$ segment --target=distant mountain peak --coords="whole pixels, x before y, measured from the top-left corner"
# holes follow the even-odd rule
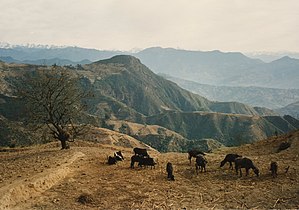
[[[279,59],[276,60],[288,60],[292,59],[292,58],[288,56],[284,56]]]
[[[115,63],[127,65],[137,64],[141,64],[140,60],[137,58],[133,56],[129,55],[115,55],[117,56],[113,56],[113,57],[108,59],[102,60],[95,62],[96,63],[106,64],[111,63]]]
[[[275,63],[290,62],[296,62],[297,61],[298,63],[299,60],[295,58],[292,58],[288,56],[284,56],[280,58],[271,62],[271,63]]]

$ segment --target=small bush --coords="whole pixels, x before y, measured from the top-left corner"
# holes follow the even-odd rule
[[[81,194],[78,198],[77,200],[79,203],[86,204],[93,203],[94,201],[94,200],[90,194],[84,193],[85,194]]]
[[[11,143],[9,146],[9,148],[15,148],[16,147],[16,143]]]
[[[279,152],[286,149],[290,147],[292,145],[288,142],[282,142],[279,146],[278,150],[276,151]]]

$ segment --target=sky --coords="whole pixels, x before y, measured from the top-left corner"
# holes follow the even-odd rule
[[[299,0],[294,0],[0,0],[0,42],[6,42],[12,44],[39,44],[63,46],[75,46],[105,50],[133,50],[159,46],[181,49],[209,51],[210,50],[249,52],[273,52],[286,51],[299,52]]]

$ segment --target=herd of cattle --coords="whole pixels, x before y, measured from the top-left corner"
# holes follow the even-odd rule
[[[223,160],[220,164],[220,167],[223,167],[227,163],[229,163],[231,169],[233,169],[233,162],[235,165],[235,169],[237,176],[240,172],[240,176],[242,176],[242,168],[245,168],[246,176],[249,174],[249,170],[252,169],[256,176],[259,176],[259,170],[254,164],[252,160],[237,154],[227,154]],[[150,157],[146,149],[140,148],[134,148],[133,150],[134,154],[131,158],[131,163],[130,167],[134,169],[135,162],[138,162],[138,167],[145,167],[150,166],[150,168],[155,167],[156,163],[153,158]],[[206,165],[208,162],[205,157],[205,153],[201,151],[197,150],[189,150],[188,153],[188,158],[191,166],[191,159],[194,158],[196,159],[195,164],[196,170],[197,175],[200,169],[201,172],[206,172]],[[108,156],[108,165],[117,164],[115,162],[125,160],[121,152],[122,151],[114,152],[114,156]],[[173,168],[172,163],[168,162],[166,166],[167,176],[168,180],[174,181]],[[277,177],[277,172],[278,166],[277,162],[271,162],[269,170],[270,170],[273,177]]]

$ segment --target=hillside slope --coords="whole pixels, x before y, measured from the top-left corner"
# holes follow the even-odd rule
[[[263,140],[253,144],[230,148],[224,148],[214,153],[207,154],[207,172],[200,172],[197,176],[193,162],[190,166],[186,153],[157,153],[149,151],[150,155],[159,163],[154,169],[146,168],[129,168],[132,149],[108,145],[90,144],[65,151],[50,146],[37,148],[29,148],[25,151],[0,153],[0,172],[6,176],[1,176],[0,191],[0,208],[13,210],[22,209],[41,209],[48,210],[56,209],[73,210],[86,209],[90,210],[97,209],[194,209],[202,208],[237,209],[249,208],[268,209],[274,208],[289,209],[299,209],[298,179],[299,161],[298,155],[299,141],[299,135],[298,131],[289,134]],[[254,163],[260,170],[260,176],[256,177],[251,170],[248,177],[239,177],[225,165],[223,168],[219,168],[220,162],[227,153],[237,153],[252,159]],[[106,164],[107,156],[118,150],[122,150],[125,157],[124,161],[112,166]],[[175,181],[168,181],[165,168],[168,161],[173,163]],[[278,161],[278,178],[272,178],[268,169],[271,161]],[[292,145],[287,149],[278,153],[277,150],[280,144],[287,141]],[[285,174],[285,168],[289,166],[289,170]],[[10,172],[8,177],[3,171]]]
[[[258,115],[273,114],[268,109],[260,108],[254,108],[244,104],[235,102],[216,102],[210,101],[203,97],[183,89],[174,83],[167,80],[155,74],[145,66],[138,59],[131,56],[121,55],[112,58],[85,65],[80,69],[74,69],[69,67],[65,67],[79,77],[83,88],[88,91],[92,92],[93,97],[86,100],[87,113],[83,113],[83,117],[84,123],[100,126],[105,126],[105,121],[109,119],[118,120],[124,120],[142,124],[159,125],[182,135],[185,139],[180,140],[180,149],[175,151],[185,151],[192,140],[194,146],[200,144],[204,141],[218,141],[222,144],[229,145],[238,145],[258,140],[273,135],[274,131],[282,132],[286,132],[297,127],[289,125],[289,129],[281,128],[279,123],[274,125]],[[9,86],[9,82],[17,76],[27,71],[34,71],[39,68],[46,68],[41,66],[18,64],[9,64],[1,63],[0,79],[4,83],[0,96],[0,114],[9,120],[20,120],[25,111],[22,102],[11,96],[12,92]],[[157,144],[161,148],[171,148],[166,145]],[[171,141],[171,136],[166,141],[161,138],[164,143]],[[198,114],[199,110],[207,113],[203,115]],[[142,138],[146,143],[149,139]],[[245,114],[245,117],[238,114]],[[234,112],[234,116],[229,114]],[[173,113],[179,113],[175,116]],[[150,139],[155,138],[149,136]]]
[[[257,115],[270,112],[261,108],[257,110],[249,106],[239,103],[221,103],[210,101],[203,97],[183,89],[174,83],[167,80],[155,74],[137,59],[131,56],[122,55],[116,56],[110,59],[99,61],[91,64],[85,65],[82,70],[74,70],[79,76],[83,76],[82,81],[83,85],[93,90],[96,96],[95,100],[89,102],[94,106],[99,98],[107,97],[103,100],[109,99],[110,106],[113,101],[119,105],[115,107],[119,107],[121,103],[130,108],[146,116],[157,114],[166,110],[191,111],[210,111]],[[38,68],[43,68],[40,66],[17,64],[8,64],[2,63],[0,67],[1,68],[0,77],[4,85],[0,90],[2,94],[10,93],[9,82],[12,78],[24,71],[33,71]],[[113,114],[117,115],[114,110]]]
[[[233,114],[213,113],[195,112],[197,113],[178,112],[170,111],[154,116],[147,117],[148,124],[154,124],[159,125],[174,131],[189,139],[198,140],[205,138],[209,138],[214,139],[227,146],[239,145],[249,143],[263,139],[274,135],[275,132],[282,133],[288,132],[299,128],[298,125],[298,121],[292,117],[288,118],[276,116],[266,117]]]
[[[151,125],[134,123],[126,121],[112,120],[106,121],[106,126],[110,129],[132,136],[140,141],[145,143],[151,146],[156,149],[160,152],[186,152],[191,149],[197,148],[204,152],[211,151],[217,149],[223,145],[217,141],[213,139],[201,139],[196,141],[188,139],[177,133],[164,127],[156,125]]]
[[[298,119],[299,119],[299,101],[292,103],[287,105],[287,106],[277,109],[275,111],[283,115],[290,115]]]
[[[89,78],[93,83],[92,85],[94,89],[104,95],[114,98],[141,113],[147,116],[160,113],[166,110],[191,111],[210,111],[242,114],[257,115],[266,113],[270,113],[268,110],[261,108],[257,110],[252,107],[239,103],[222,103],[210,101],[200,95],[194,94],[181,88],[177,85],[155,74],[137,59],[131,56],[122,55],[120,56],[116,56],[110,59],[100,61],[84,66],[84,71],[79,72]]]
[[[146,115],[150,115],[158,113],[166,109],[182,110],[189,111],[202,110],[209,111],[208,105],[209,101],[201,96],[193,94],[180,88],[175,84],[164,79],[156,75],[152,72],[137,59],[131,56],[116,56],[110,59],[100,61],[84,66],[85,70],[94,72],[102,78],[95,80],[93,85],[95,89],[100,91],[103,95],[107,95],[114,98],[141,113]]]

